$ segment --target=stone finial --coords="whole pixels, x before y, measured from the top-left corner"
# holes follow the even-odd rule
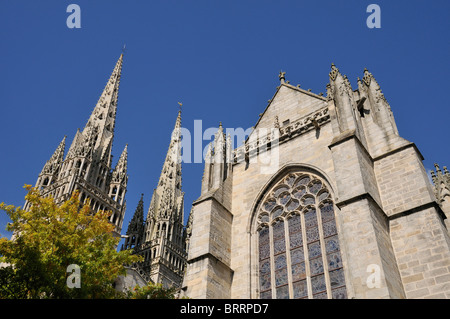
[[[334,81],[335,79],[336,81],[336,78],[339,72],[339,70],[335,65],[333,62],[331,65],[331,70],[329,74],[330,80]]]
[[[364,75],[362,81],[368,86],[369,86],[371,81],[373,77],[371,73],[369,72],[367,68],[364,68]]]
[[[280,82],[281,84],[285,83],[285,76],[286,72],[280,71],[279,76]]]
[[[438,164],[436,163],[434,164],[436,172],[438,175],[442,175],[442,173]]]

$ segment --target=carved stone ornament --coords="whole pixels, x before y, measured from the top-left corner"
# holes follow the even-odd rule
[[[331,66],[331,70],[329,74],[330,79],[333,81],[335,81],[337,76],[339,72],[338,68],[334,65],[334,62]]]

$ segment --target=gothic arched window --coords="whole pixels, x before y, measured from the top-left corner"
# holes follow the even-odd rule
[[[335,219],[334,205],[328,189],[322,179],[313,174],[296,172],[290,173],[272,187],[265,195],[257,209],[257,225],[259,276],[259,288],[260,298],[265,299],[275,298],[280,299],[295,298],[332,299],[343,299],[347,298],[344,274]]]

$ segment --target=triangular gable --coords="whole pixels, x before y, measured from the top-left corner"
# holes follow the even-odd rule
[[[327,104],[325,97],[313,93],[285,83],[283,83],[278,88],[270,102],[255,125],[253,129],[268,128],[266,129],[274,128],[277,120],[280,127],[282,127],[285,122],[289,120],[289,123],[306,116],[313,112],[322,108]]]

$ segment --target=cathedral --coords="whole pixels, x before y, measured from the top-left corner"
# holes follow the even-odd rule
[[[89,203],[94,212],[101,210],[111,211],[110,221],[115,227],[114,236],[125,238],[125,245],[120,249],[133,249],[135,253],[144,257],[144,262],[127,266],[127,276],[119,279],[116,283],[121,290],[133,288],[136,283],[142,285],[148,282],[161,283],[166,287],[181,287],[184,267],[186,263],[185,230],[183,223],[184,209],[184,194],[181,189],[181,109],[178,115],[161,176],[153,195],[147,217],[144,222],[143,197],[139,202],[125,235],[121,235],[126,206],[125,196],[128,182],[127,167],[127,144],[114,168],[112,166],[112,149],[119,88],[123,59],[122,53],[83,131],[77,131],[69,149],[65,155],[65,136],[51,157],[45,164],[38,178],[35,186],[39,188],[43,196],[52,196],[59,204],[70,198],[73,191],[79,191],[81,203]],[[28,209],[29,203],[25,202],[24,209]]]
[[[127,189],[127,145],[113,169],[111,152],[123,55],[121,55],[83,131],[77,131],[66,155],[64,138],[38,176],[36,186],[59,202],[66,200],[75,190],[79,190],[81,201],[89,203],[94,211],[107,210],[113,211],[109,221],[115,225],[115,235],[126,238],[122,249],[132,249],[144,258],[142,262],[128,267],[128,275],[122,279],[122,287],[151,281],[180,288],[180,294],[196,299],[209,298],[295,299],[450,298],[450,173],[436,164],[430,180],[422,163],[423,157],[416,145],[400,136],[391,108],[373,75],[366,68],[354,91],[349,80],[332,63],[326,97],[290,84],[284,72],[280,72],[278,87],[243,144],[233,150],[231,137],[221,125],[205,153],[203,178],[199,177],[200,195],[192,204],[187,224],[183,226],[184,208],[182,185],[181,130],[181,110],[178,114],[165,159],[144,220],[144,200],[142,195],[124,236],[121,235],[126,205],[125,196]]]
[[[89,202],[93,211],[106,210],[111,211],[110,222],[115,225],[114,236],[120,236],[126,207],[125,195],[127,190],[128,177],[127,172],[127,145],[124,149],[116,165],[112,169],[112,149],[119,88],[123,59],[123,53],[119,58],[109,79],[94,109],[82,131],[78,130],[65,156],[65,143],[66,137],[64,137],[52,156],[45,164],[34,186],[40,189],[43,196],[52,196],[56,203],[61,203],[69,199],[73,191],[79,191],[81,202]],[[25,202],[24,209],[29,208],[29,203]]]
[[[416,145],[400,136],[391,108],[373,75],[366,68],[354,91],[349,80],[332,63],[326,97],[289,84],[283,71],[279,75],[280,84],[243,145],[232,151],[229,139],[220,128],[206,155],[200,197],[193,203],[190,218],[192,224],[187,231],[188,255],[182,290],[190,298],[288,298],[292,299],[450,298],[450,240],[449,233],[450,175],[445,167],[443,173],[438,166],[432,176],[433,186],[422,163],[423,157]]]

